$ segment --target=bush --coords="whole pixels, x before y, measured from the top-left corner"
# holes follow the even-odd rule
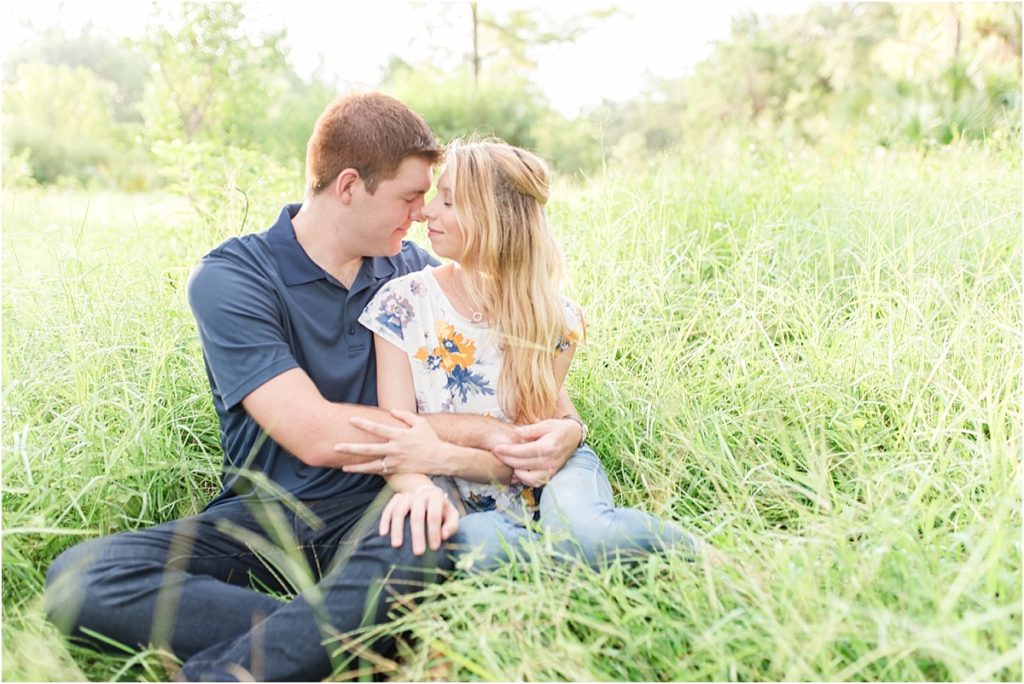
[[[24,159],[31,169],[31,175],[38,183],[52,183],[62,176],[83,183],[113,184],[108,170],[125,152],[126,146],[114,120],[112,106],[117,88],[113,84],[100,78],[88,68],[38,63],[25,63],[18,66],[14,81],[4,88],[5,112],[4,139],[10,155]]]
[[[283,161],[262,152],[209,142],[187,142],[179,141],[154,143],[153,152],[161,166],[172,190],[187,197],[195,211],[214,234],[225,237],[253,230],[252,220],[263,222],[274,216],[284,203],[301,200],[303,193],[303,169],[297,160]]]
[[[452,75],[443,75],[429,69],[414,70],[402,65],[392,74],[385,89],[423,116],[437,136],[445,143],[457,138],[495,136],[511,144],[536,152],[547,159],[557,170],[568,173],[594,170],[600,162],[600,147],[593,126],[583,121],[569,121],[552,110],[544,97],[532,84],[518,76],[491,77],[474,84],[468,74],[459,71]]]

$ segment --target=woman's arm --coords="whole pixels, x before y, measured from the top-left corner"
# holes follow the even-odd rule
[[[563,386],[575,354],[577,345],[573,344],[566,349],[556,353],[554,361],[554,371],[556,384],[560,391]],[[557,417],[563,414],[557,413],[551,417]]]
[[[388,469],[396,473],[419,473],[423,475],[448,475],[483,483],[509,483],[513,471],[488,451],[461,446],[439,440],[426,420],[402,414],[395,414],[410,425],[411,430],[387,428],[368,421],[352,421],[356,426],[387,439],[400,435],[417,441],[415,448],[406,453],[390,453],[386,456]],[[377,365],[378,402],[380,407],[413,413],[417,410],[411,364],[407,352],[375,333],[374,337]],[[374,474],[381,473],[379,460],[344,468],[346,472]],[[399,491],[408,491],[422,485],[423,481],[414,479],[394,481],[389,478],[389,483]],[[352,453],[378,453],[371,450],[384,445],[368,445],[347,444],[339,446]]]
[[[495,455],[506,465],[514,469],[514,479],[530,486],[542,486],[556,473],[560,470],[576,450],[584,436],[582,422],[563,418],[569,414],[579,417],[563,386],[578,345],[572,344],[555,355],[554,362],[554,371],[556,382],[559,386],[559,393],[552,417],[533,424],[517,427],[516,432],[523,441],[519,444],[497,445],[494,450]]]
[[[428,545],[433,550],[439,549],[441,543],[457,531],[459,514],[444,492],[431,481],[427,474],[416,472],[399,472],[383,475],[388,484],[396,492],[383,509],[378,532],[383,536],[390,534],[393,547],[398,548],[404,544],[405,518],[409,519],[411,541],[414,555],[422,555]],[[417,408],[411,367],[407,355],[398,347],[375,334],[375,350],[378,373],[378,403],[380,407],[398,411],[414,412]]]

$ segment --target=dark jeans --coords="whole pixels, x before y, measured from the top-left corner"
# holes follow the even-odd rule
[[[68,549],[55,560],[47,573],[45,603],[48,617],[69,635],[84,636],[83,627],[130,646],[150,644],[167,648],[185,662],[180,675],[190,680],[231,681],[248,675],[265,680],[321,680],[332,672],[332,659],[324,642],[366,624],[383,623],[394,600],[437,580],[437,570],[451,569],[447,554],[412,555],[407,528],[405,547],[393,550],[389,537],[378,536],[379,507],[366,516],[375,495],[365,493],[308,503],[307,507],[323,524],[304,519],[273,503],[272,524],[263,509],[237,500],[221,504],[192,517],[143,530],[91,540]],[[300,574],[305,566],[308,585],[290,601],[279,600],[264,592],[293,592],[283,578]],[[340,642],[334,638],[329,646],[332,655],[338,653]],[[291,540],[276,544],[270,538]]]

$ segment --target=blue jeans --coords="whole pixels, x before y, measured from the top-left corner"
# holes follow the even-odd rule
[[[539,504],[541,529],[559,557],[568,560],[580,558],[596,569],[616,557],[628,558],[677,549],[693,557],[700,551],[699,541],[676,525],[635,509],[615,507],[608,478],[596,454],[585,445],[576,451],[561,470],[545,485]],[[492,511],[465,515],[459,522],[459,530],[451,540],[461,558],[457,565],[475,571],[493,569],[514,555],[528,557],[538,538],[537,533],[502,513]]]
[[[324,641],[364,625],[384,622],[392,602],[436,579],[436,571],[452,567],[446,554],[429,552],[420,558],[412,554],[408,529],[404,548],[392,549],[389,538],[378,535],[379,507],[366,516],[376,495],[372,492],[307,503],[307,507],[321,522],[305,520],[273,503],[281,525],[293,539],[289,550],[310,569],[309,587],[287,602],[264,592],[291,593],[280,567],[252,550],[262,540],[271,545],[260,510],[238,500],[221,503],[195,516],[148,529],[91,540],[68,549],[56,559],[48,571],[45,604],[48,617],[67,634],[83,637],[88,629],[133,647],[150,643],[167,648],[184,661],[181,676],[191,680],[234,681],[250,672],[256,679],[318,681],[330,674],[339,657],[347,657],[336,640],[325,649]],[[394,644],[379,641],[373,649],[384,653]]]

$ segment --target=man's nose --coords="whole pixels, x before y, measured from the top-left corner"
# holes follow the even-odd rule
[[[422,222],[426,220],[426,209],[424,205],[420,204],[420,205],[412,210],[409,215],[411,220],[417,222]]]

